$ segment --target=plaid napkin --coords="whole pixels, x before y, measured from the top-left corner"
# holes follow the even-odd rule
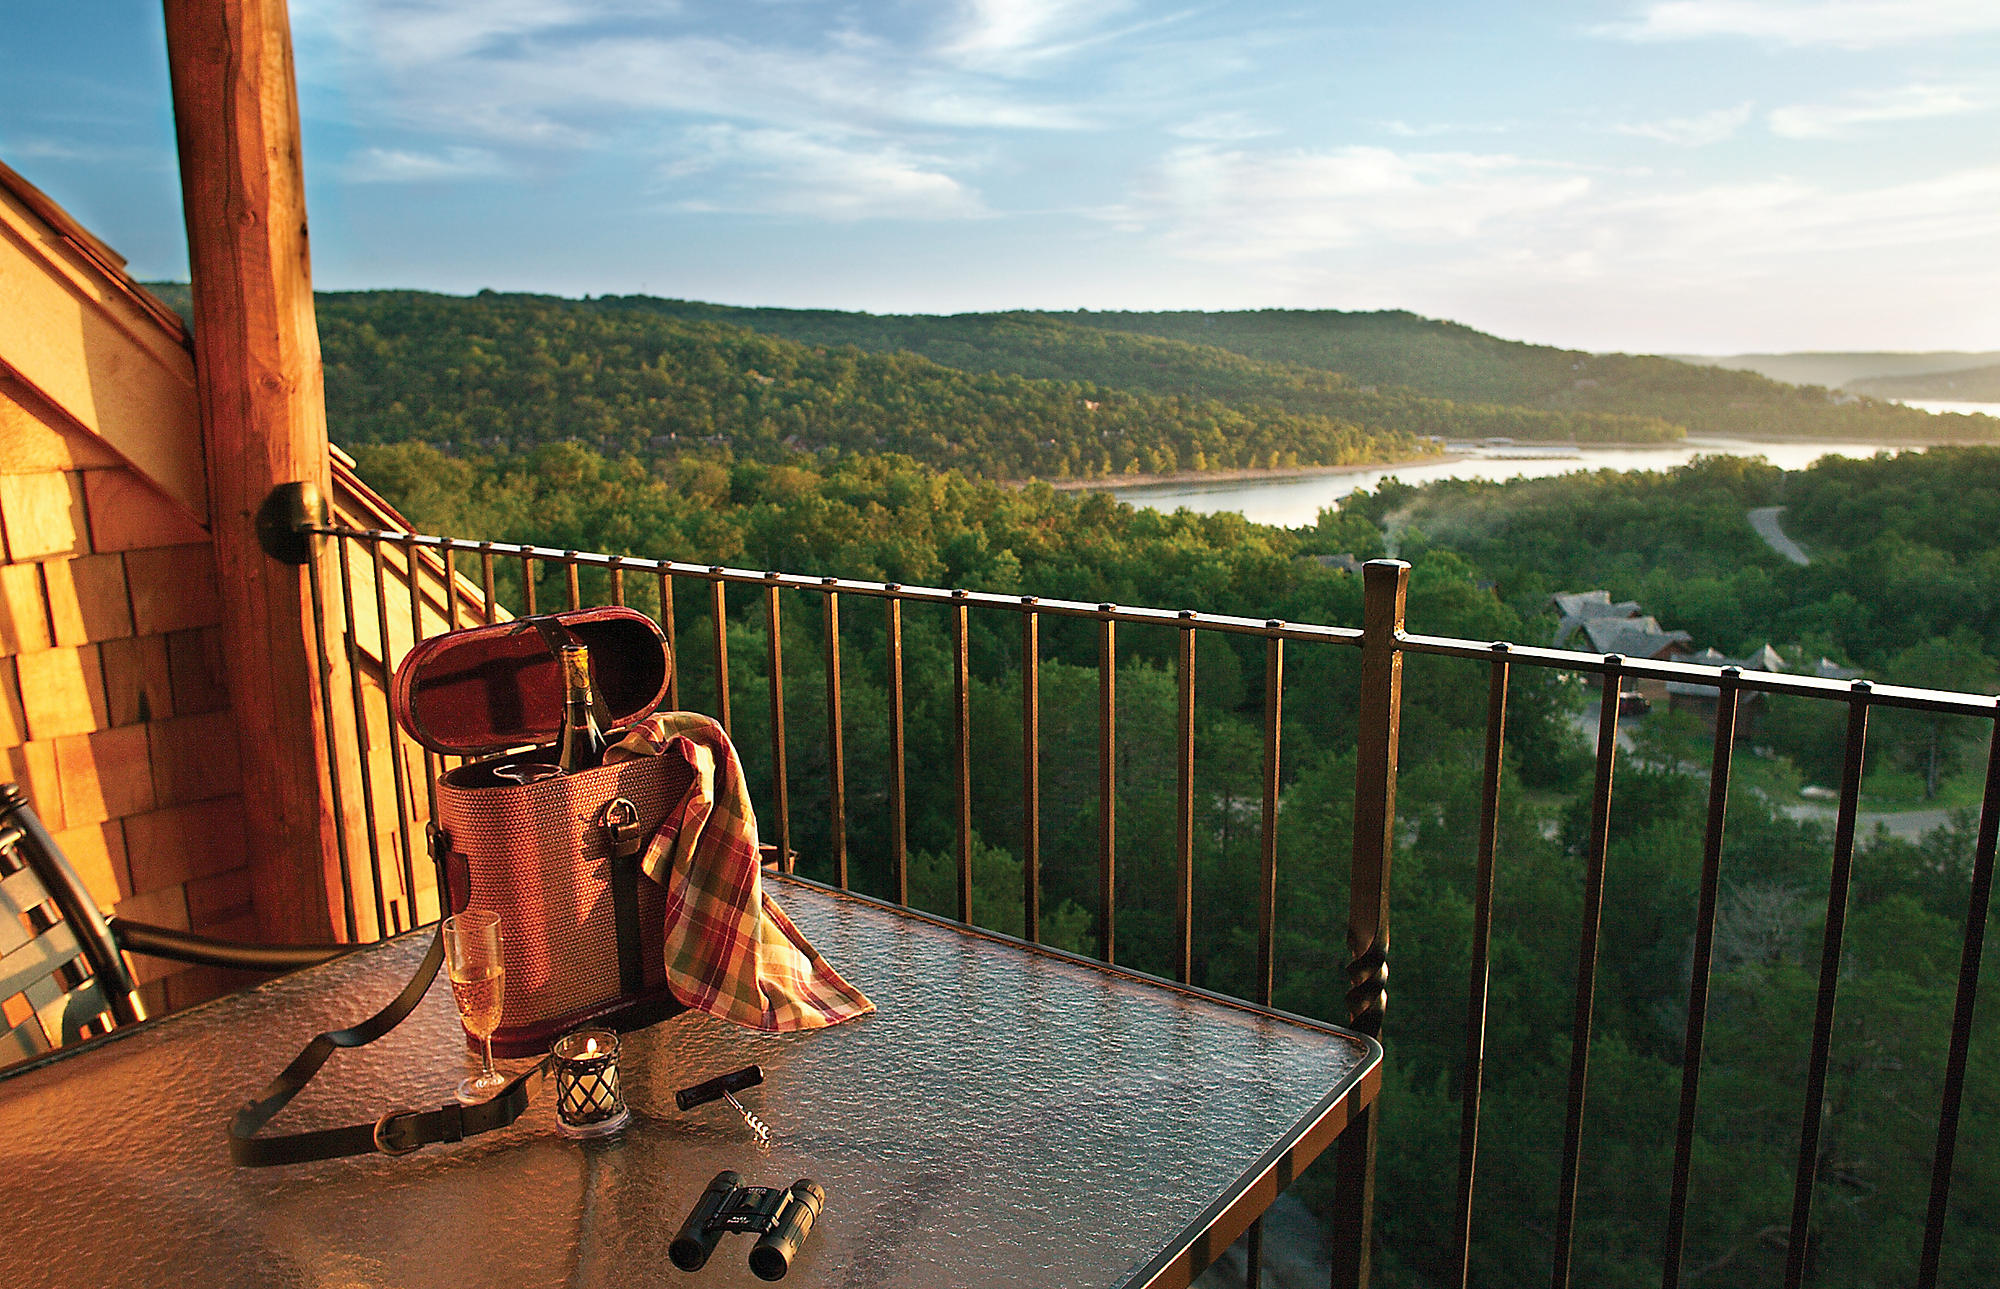
[[[655,755],[684,755],[695,770],[695,781],[684,801],[670,813],[642,856],[643,870],[667,890],[665,970],[674,996],[689,1007],[760,1030],[787,1031],[825,1027],[875,1010],[873,1003],[836,973],[762,889],[757,826],[739,759],[725,731],[709,717],[682,712],[657,714],[629,730],[607,755],[606,763]]]

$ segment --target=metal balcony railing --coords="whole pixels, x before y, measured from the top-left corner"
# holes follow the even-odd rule
[[[956,917],[972,921],[973,799],[969,615],[1010,615],[1018,632],[1022,785],[1019,829],[1025,940],[1041,939],[1043,627],[1056,619],[1095,623],[1097,846],[1096,954],[1117,960],[1118,668],[1121,625],[1176,631],[1174,977],[1192,984],[1195,853],[1196,638],[1206,632],[1262,639],[1264,659],[1255,1002],[1271,1004],[1287,646],[1357,650],[1360,676],[1344,1017],[1351,1028],[1380,1037],[1385,1009],[1403,659],[1414,654],[1475,661],[1485,670],[1487,708],[1453,1232],[1457,1284],[1467,1284],[1480,1137],[1497,836],[1510,677],[1516,668],[1550,669],[1601,681],[1553,1249],[1555,1289],[1571,1284],[1621,691],[1632,681],[1676,681],[1714,689],[1716,709],[1661,1284],[1681,1285],[1730,782],[1741,696],[1758,691],[1842,705],[1847,715],[1810,1053],[1806,1062],[1784,1281],[1788,1289],[1805,1283],[1869,719],[1879,708],[1909,709],[1994,723],[1969,889],[1917,1285],[1929,1288],[1938,1278],[2000,820],[2000,714],[1992,697],[1412,634],[1404,629],[1409,565],[1379,560],[1365,566],[1365,616],[1361,629],[775,572],[327,526],[313,530],[334,546],[340,586],[327,588],[314,561],[312,593],[323,640],[340,642],[349,676],[387,675],[428,621],[451,627],[500,617],[495,567],[514,566],[525,614],[625,600],[636,578],[653,583],[661,625],[679,657],[678,606],[694,595],[711,634],[713,694],[686,693],[675,674],[668,703],[702,708],[731,726],[728,588],[756,588],[767,640],[769,799],[758,806],[780,855],[793,856],[794,810],[787,756],[787,677],[781,623],[787,601],[819,600],[828,790],[810,809],[825,812],[827,854],[812,857],[840,888],[848,888],[850,800],[842,692],[842,622],[860,600],[879,603],[887,690],[887,861],[892,898],[910,902],[904,606],[937,606],[949,621],[951,779],[956,832]],[[343,915],[351,938],[402,930],[419,919],[418,845],[437,759],[424,753],[422,788],[378,687],[358,680],[340,695],[325,687],[326,727],[335,731],[340,703],[365,741],[381,730],[393,749],[388,783],[371,755],[359,757],[361,803],[344,803],[336,774],[334,811],[358,804],[371,826],[342,853]],[[1370,1273],[1376,1123],[1365,1110],[1340,1139],[1335,1167],[1334,1285],[1365,1286]],[[407,581],[413,638],[392,644],[390,587]],[[427,605],[418,574],[474,587]],[[1256,1231],[1249,1274],[1257,1283]],[[356,595],[362,570],[373,584]]]

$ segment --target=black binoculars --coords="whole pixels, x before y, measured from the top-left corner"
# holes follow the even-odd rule
[[[800,1178],[788,1189],[742,1186],[739,1174],[725,1170],[717,1175],[695,1205],[670,1246],[669,1255],[676,1267],[691,1272],[703,1268],[723,1234],[733,1231],[756,1232],[760,1237],[748,1256],[750,1269],[764,1281],[782,1280],[825,1204],[825,1193],[817,1183]]]

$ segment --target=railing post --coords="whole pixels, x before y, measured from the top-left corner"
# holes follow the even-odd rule
[[[1371,560],[1363,567],[1365,593],[1350,898],[1347,938],[1350,957],[1347,1024],[1370,1037],[1380,1037],[1386,1000],[1390,876],[1399,739],[1402,660],[1398,639],[1403,628],[1410,564],[1399,560]],[[1376,1128],[1372,1106],[1355,1115],[1337,1142],[1331,1281],[1334,1289],[1366,1289],[1370,1277]]]

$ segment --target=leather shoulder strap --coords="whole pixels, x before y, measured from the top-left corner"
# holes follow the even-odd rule
[[[434,1110],[390,1111],[375,1122],[271,1137],[257,1135],[308,1084],[336,1049],[362,1047],[384,1036],[411,1013],[430,988],[444,959],[442,932],[437,933],[415,974],[397,997],[371,1017],[351,1027],[318,1034],[262,1092],[235,1112],[229,1126],[231,1155],[236,1164],[247,1166],[281,1165],[367,1153],[402,1155],[432,1143],[453,1141],[509,1125],[525,1111],[543,1073],[545,1060],[511,1079],[494,1099],[468,1107],[452,1102]]]

